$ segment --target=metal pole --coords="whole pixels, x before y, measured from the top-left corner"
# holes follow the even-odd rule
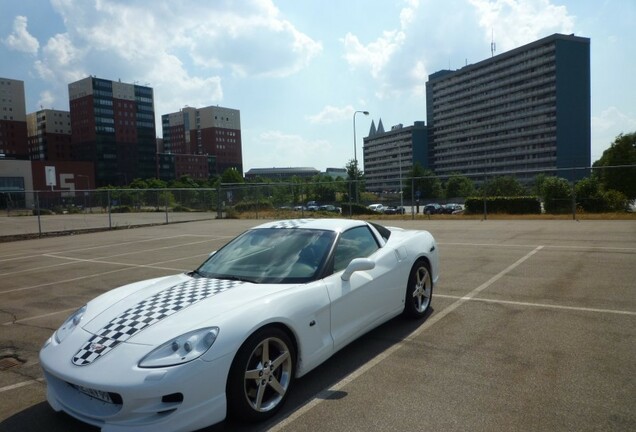
[[[164,190],[164,197],[165,215],[165,223],[167,224],[169,223],[168,212],[168,189]]]
[[[38,224],[38,237],[41,237],[42,235],[41,222],[41,218],[39,202],[39,195],[38,191],[35,191],[35,200],[37,216]]]
[[[108,212],[109,228],[110,229],[112,229],[112,225],[111,206],[111,201],[110,190],[107,190]]]
[[[353,116],[353,132],[354,144],[353,142],[354,148],[354,180],[356,180],[357,174],[357,165],[358,167],[357,158],[357,149],[356,130],[355,119],[357,113],[361,113],[365,115],[369,115],[369,111],[354,111]],[[358,187],[357,182],[355,186],[356,196],[356,203],[358,202],[357,185]]]

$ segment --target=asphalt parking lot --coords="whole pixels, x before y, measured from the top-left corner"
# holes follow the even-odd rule
[[[384,221],[404,228],[429,229],[440,243],[441,279],[435,287],[431,313],[423,322],[396,318],[346,347],[327,362],[298,381],[283,411],[259,430],[284,431],[494,431],[636,431],[636,224],[632,221],[445,221]],[[72,311],[102,292],[133,281],[190,270],[234,236],[258,222],[253,220],[214,220],[5,243],[0,243],[0,431],[96,431],[66,416],[54,413],[45,401],[45,388],[38,362],[39,347]],[[208,428],[206,432],[256,430],[252,427],[227,422]]]

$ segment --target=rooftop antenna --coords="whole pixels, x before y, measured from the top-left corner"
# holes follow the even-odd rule
[[[496,50],[496,44],[494,40],[494,30],[491,30],[491,57],[494,57],[494,54]]]

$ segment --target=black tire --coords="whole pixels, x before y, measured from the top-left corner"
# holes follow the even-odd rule
[[[228,378],[226,389],[229,416],[239,421],[256,422],[265,420],[273,416],[283,405],[291,389],[294,379],[296,360],[296,355],[294,347],[288,335],[281,329],[274,327],[266,327],[254,333],[246,340],[238,351],[232,364]]]
[[[420,318],[426,315],[431,303],[433,291],[433,283],[429,263],[424,259],[420,259],[415,262],[410,273],[406,290],[406,294],[404,311],[404,315],[414,318]]]

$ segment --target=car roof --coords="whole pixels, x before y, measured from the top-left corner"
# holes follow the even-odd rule
[[[361,226],[367,226],[366,222],[358,220],[331,218],[327,218],[323,219],[297,219],[283,220],[265,223],[255,227],[253,229],[275,228],[282,229],[293,229],[297,228],[312,229],[318,229],[338,232],[342,232],[354,227]]]

